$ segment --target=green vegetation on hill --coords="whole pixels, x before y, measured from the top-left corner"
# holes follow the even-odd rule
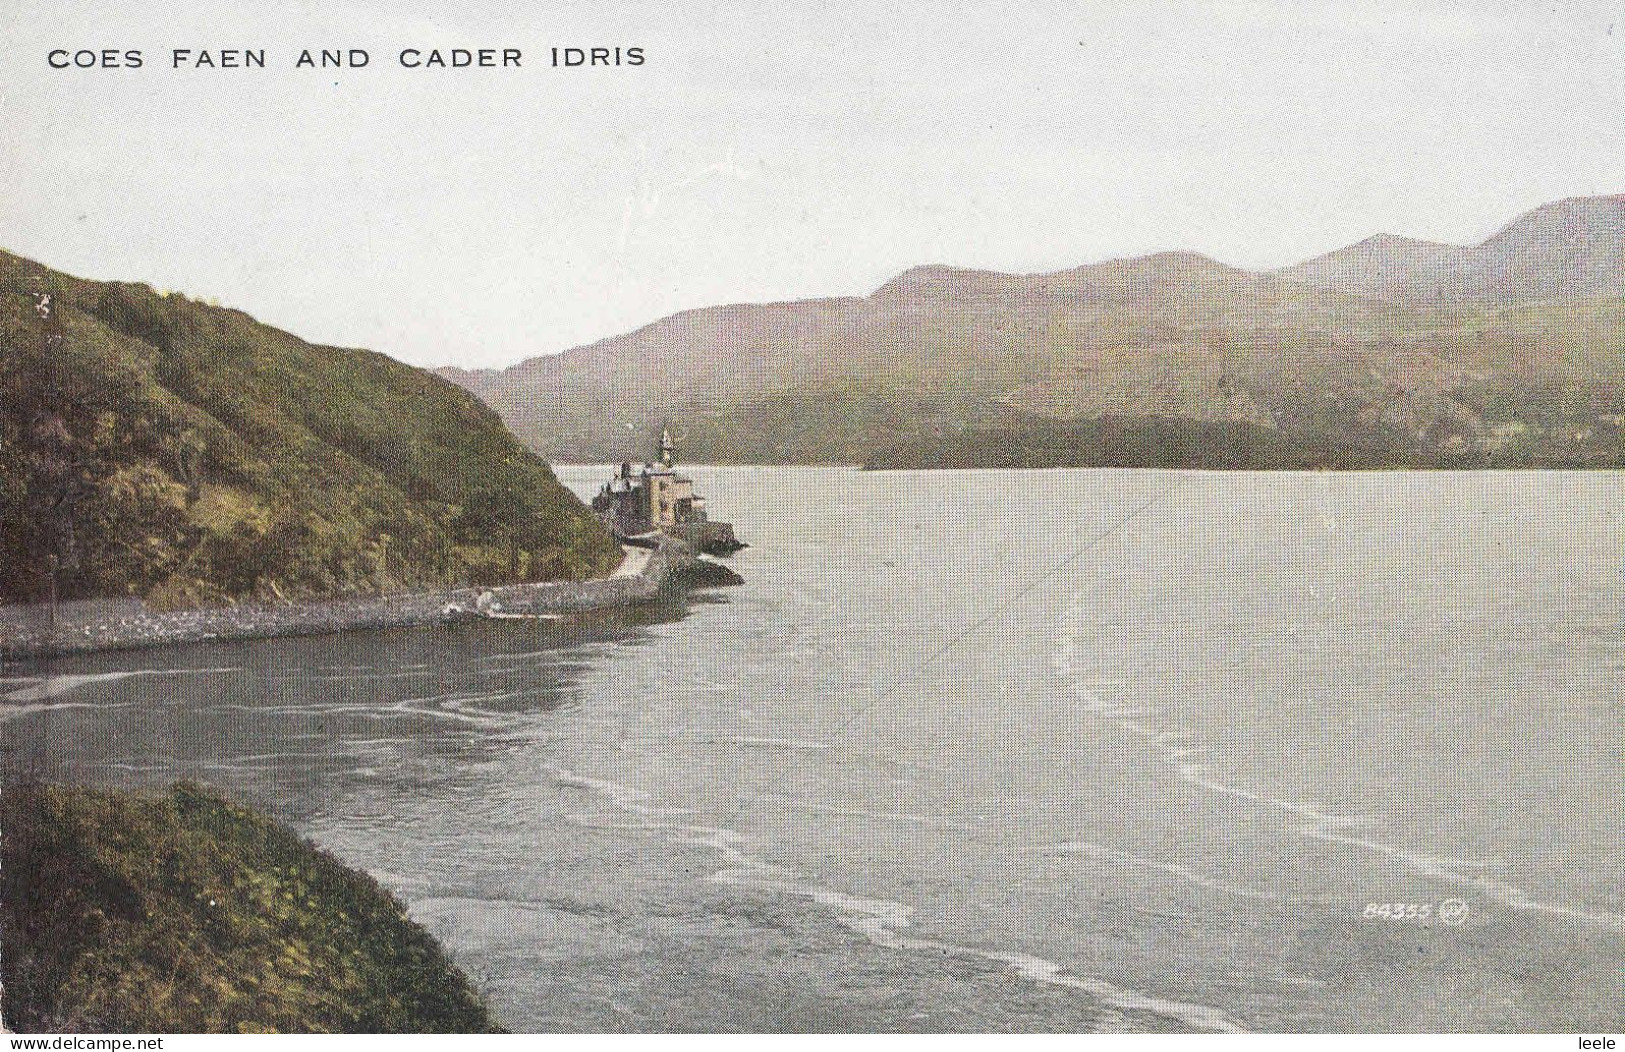
[[[83,281],[0,252],[0,603],[46,599],[54,563],[61,598],[138,595],[168,607],[235,599],[297,599],[418,587],[589,577],[612,570],[619,554],[607,532],[486,407],[442,379],[372,352],[311,345],[245,315],[139,285]]]
[[[1211,327],[1167,328],[1151,339],[1133,327],[1155,319],[1126,313],[1090,329],[1022,321],[1029,299],[965,307],[962,300],[937,305],[932,332],[899,330],[885,336],[890,360],[877,363],[854,348],[877,339],[877,327],[855,320],[845,339],[805,349],[821,375],[780,375],[754,391],[663,397],[652,385],[622,387],[622,406],[593,414],[594,427],[618,421],[622,436],[651,435],[670,425],[687,460],[722,463],[837,463],[898,466],[1328,467],[1625,468],[1625,299],[1502,307],[1473,305],[1425,312],[1367,303],[1328,331],[1283,310],[1292,321],[1266,325],[1256,310],[1216,315]],[[617,442],[551,417],[526,425],[537,401],[485,379],[485,395],[510,415],[516,429],[544,434],[554,453],[574,459],[610,458]],[[1008,311],[1009,323],[978,344],[985,318]],[[1283,286],[1275,292],[1283,304],[1314,293]]]
[[[1271,429],[1241,422],[1211,422],[1172,418],[1126,418],[1109,416],[1077,421],[1036,420],[903,442],[872,456],[865,465],[870,469],[1108,467],[1183,468],[1206,470],[1264,470],[1369,469],[1394,465],[1391,452],[1354,443],[1289,440]]]
[[[406,917],[403,906],[366,875],[346,867],[277,823],[186,782],[162,794],[143,794],[72,787],[10,785],[0,796],[0,925],[6,1025],[16,1031],[203,1032],[488,1032],[496,1029],[476,992],[428,933]]]
[[[1570,461],[1545,464],[1539,456],[1517,448],[1453,452],[1397,444],[1380,431],[1286,435],[1274,429],[1239,421],[1206,421],[1178,418],[1105,416],[1079,420],[1013,419],[1005,425],[909,439],[872,454],[863,464],[868,469],[1097,467],[1267,471],[1280,470],[1476,469],[1506,467],[1570,467]]]
[[[1449,247],[1380,237],[1275,274],[1243,271],[1191,253],[1165,253],[1041,274],[1004,274],[929,265],[905,272],[868,296],[709,308],[673,315],[632,333],[497,371],[441,371],[495,407],[522,438],[549,457],[587,461],[637,455],[662,425],[671,427],[687,460],[729,463],[846,463],[981,466],[1010,463],[1180,467],[1317,464],[1329,466],[1625,467],[1625,197],[1558,202],[1525,215],[1479,247]]]

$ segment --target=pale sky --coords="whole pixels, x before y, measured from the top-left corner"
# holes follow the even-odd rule
[[[1304,2],[760,3],[218,2],[7,0],[0,30],[0,246],[80,276],[141,281],[234,306],[313,341],[373,348],[418,365],[498,366],[631,330],[674,311],[719,303],[868,293],[897,272],[924,262],[1034,272],[1165,249],[1192,249],[1244,267],[1282,266],[1382,231],[1456,242],[1478,241],[1521,211],[1564,196],[1625,192],[1625,2]],[[404,47],[520,47],[519,70],[404,70],[395,57]],[[267,69],[171,70],[170,48],[265,48]],[[549,69],[549,47],[642,46],[642,68]],[[140,70],[51,70],[46,53],[56,48],[142,48]],[[364,70],[294,70],[300,48],[368,48],[372,63]]]

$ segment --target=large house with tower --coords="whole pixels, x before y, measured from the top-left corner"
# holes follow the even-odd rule
[[[662,430],[659,463],[645,463],[635,470],[630,461],[620,464],[614,477],[606,483],[592,501],[592,508],[621,539],[636,542],[652,542],[661,534],[682,540],[705,552],[722,555],[745,546],[735,538],[730,524],[708,520],[704,499],[695,493],[693,480],[674,471],[674,447],[668,430]]]

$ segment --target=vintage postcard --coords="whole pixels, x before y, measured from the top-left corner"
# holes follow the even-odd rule
[[[587,4],[11,0],[0,25],[0,1019],[11,1034],[785,1033],[1566,1034],[1563,1047],[1609,1049],[1625,1026],[1625,9],[1616,2],[1155,2]]]

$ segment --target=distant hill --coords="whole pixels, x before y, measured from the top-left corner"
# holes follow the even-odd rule
[[[316,346],[236,312],[133,284],[79,280],[10,254],[0,257],[0,602],[38,601],[48,596],[53,561],[61,598],[139,595],[168,607],[239,598],[301,598],[442,584],[582,577],[612,568],[619,553],[604,530],[485,406],[446,381],[373,352]]]
[[[1445,245],[1383,234],[1278,272],[1281,276],[1320,287],[1365,295],[1439,303],[1479,302],[1500,305],[1625,295],[1625,196],[1568,199],[1545,205],[1518,218],[1489,239],[1475,246]]]
[[[1217,424],[1236,463],[1386,466],[1624,465],[1625,367],[1621,197],[1561,201],[1530,213],[1472,249],[1382,236],[1280,272],[1250,273],[1192,253],[1167,253],[1027,276],[929,265],[906,271],[867,296],[722,306],[675,314],[629,334],[495,371],[440,370],[497,409],[520,436],[552,459],[599,462],[647,455],[652,435],[669,423],[688,460],[778,463],[990,463],[1000,459],[992,444],[1027,450],[1035,462],[1142,466],[1168,458],[1091,421],[1113,420],[1133,435],[1166,434],[1178,449],[1195,449],[1189,437]],[[1206,463],[1194,453],[1179,464]]]
[[[1360,295],[1393,299],[1409,297],[1434,298],[1451,282],[1453,276],[1468,268],[1474,256],[1473,250],[1462,246],[1425,241],[1387,234],[1379,234],[1358,243],[1279,271],[1280,276],[1322,288],[1336,289]]]

